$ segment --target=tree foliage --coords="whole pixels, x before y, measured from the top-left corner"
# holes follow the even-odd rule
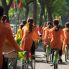
[[[60,16],[64,17],[64,16],[68,17],[69,15],[69,0],[1,0],[1,1],[0,5],[2,3],[3,8],[4,6],[5,14],[8,16],[8,12],[10,16],[9,17],[10,17],[16,14],[18,15],[18,13],[21,18],[23,17],[23,18],[27,19],[28,16],[32,16],[34,19],[36,23],[36,21],[37,19],[41,26],[43,22],[43,21],[52,20],[54,20],[52,19],[56,17],[54,16]],[[16,4],[16,6],[15,7],[17,8],[15,8],[11,7],[11,6],[14,1],[17,2],[13,4],[15,5]],[[22,16],[21,15],[22,13]]]

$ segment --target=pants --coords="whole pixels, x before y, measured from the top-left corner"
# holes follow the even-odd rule
[[[31,55],[34,55],[35,53],[35,42],[33,41],[31,49]]]
[[[62,49],[61,49],[58,51],[59,55],[59,61],[61,59],[62,53]],[[51,49],[52,59],[53,61],[54,50],[55,49]]]

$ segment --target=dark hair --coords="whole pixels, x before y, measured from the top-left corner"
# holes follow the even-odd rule
[[[56,27],[59,23],[59,19],[58,21],[57,19],[53,21],[53,23]]]
[[[2,20],[6,20],[7,18],[6,14],[5,16],[4,14],[2,17]]]
[[[28,23],[33,24],[33,19],[28,19]]]
[[[4,10],[2,6],[0,6],[0,17],[2,17],[4,12]]]
[[[65,22],[65,27],[68,28],[69,28],[69,22],[67,22],[66,24]]]
[[[55,27],[55,31],[59,31],[59,29],[61,29],[59,24],[59,20],[57,19],[56,18],[53,22],[53,23]]]
[[[23,23],[23,27],[26,23],[25,19],[23,22],[22,20]]]
[[[53,27],[53,25],[51,21],[48,21],[47,24],[49,27],[49,28]]]
[[[33,24],[34,20],[33,22],[33,19],[28,19],[29,27],[29,31],[32,32]]]
[[[21,30],[26,23],[26,21],[22,21],[20,24],[20,25]]]

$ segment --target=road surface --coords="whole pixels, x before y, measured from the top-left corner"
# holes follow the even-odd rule
[[[39,45],[38,50],[37,48],[35,53],[36,59],[36,64],[35,69],[53,69],[53,66],[51,66],[51,63],[46,63],[44,54],[42,45],[40,43],[40,47]],[[69,69],[69,61],[67,62],[65,62],[65,56],[64,55],[62,56],[63,64],[58,64],[58,69]],[[18,65],[20,65],[21,67],[21,65],[18,61]],[[19,69],[20,69],[20,68],[19,67]]]

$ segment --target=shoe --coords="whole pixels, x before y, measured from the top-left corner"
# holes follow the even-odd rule
[[[52,66],[53,66],[53,64],[49,65]]]
[[[49,63],[48,59],[46,62],[47,63]]]

